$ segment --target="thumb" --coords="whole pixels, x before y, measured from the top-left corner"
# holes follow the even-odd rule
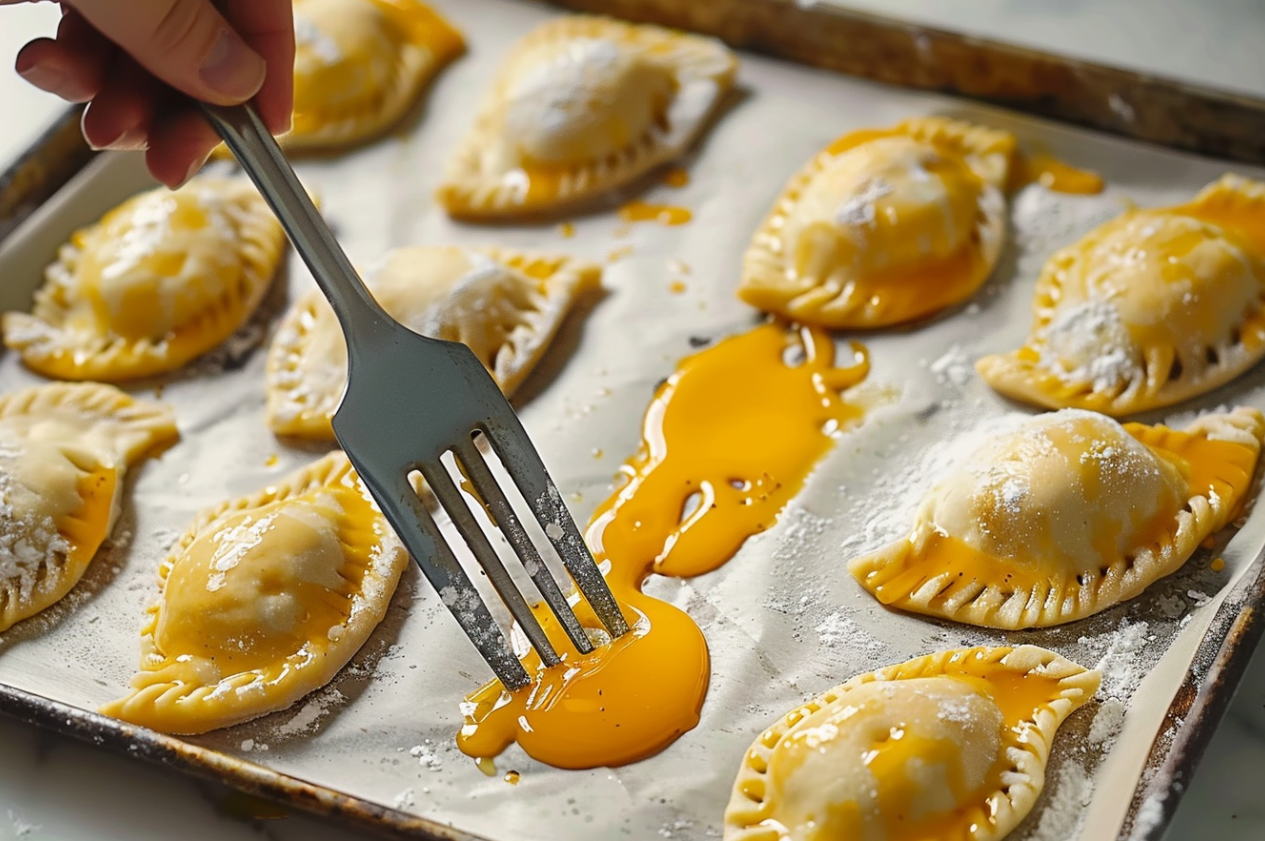
[[[217,104],[236,104],[252,97],[262,86],[266,71],[265,60],[249,47],[208,0],[128,0],[127,4],[113,0],[71,0],[70,4],[103,35],[117,44],[156,77],[193,97]]]

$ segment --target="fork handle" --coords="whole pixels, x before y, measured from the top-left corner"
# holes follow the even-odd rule
[[[391,319],[368,291],[286,159],[279,146],[263,124],[253,105],[221,106],[198,101],[199,106],[273,210],[338,317],[349,343],[369,338]]]

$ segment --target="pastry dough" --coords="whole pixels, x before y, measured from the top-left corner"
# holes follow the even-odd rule
[[[920,841],[931,838],[994,841],[1007,835],[1032,809],[1043,789],[1047,759],[1057,730],[1069,714],[1089,700],[1099,688],[1100,676],[1050,651],[1033,646],[960,649],[933,654],[856,677],[787,714],[756,740],[743,759],[725,815],[725,841]]]
[[[136,400],[107,384],[57,384],[32,388],[0,396],[0,632],[58,601],[75,586],[111,530],[120,510],[126,470],[132,463],[174,442],[178,435],[171,410],[161,404]]]
[[[1168,405],[1204,393],[1237,377],[1265,357],[1265,194],[1265,184],[1227,175],[1201,192],[1191,203],[1173,208],[1129,211],[1055,254],[1045,265],[1035,290],[1033,326],[1025,345],[1015,352],[981,358],[976,366],[989,385],[1009,397],[1048,407],[1076,406],[1119,416]]]
[[[287,707],[329,681],[361,647],[384,615],[408,556],[341,451],[336,451],[274,486],[203,513],[178,542],[159,570],[161,596],[148,610],[142,634],[141,668],[132,681],[132,693],[103,707],[101,712],[164,732],[183,734],[200,733],[242,722]]]
[[[1012,134],[948,119],[934,117],[908,120],[892,129],[857,131],[838,138],[791,180],[756,233],[745,257],[738,297],[754,306],[802,323],[832,328],[877,328],[919,318],[965,300],[984,283],[998,260],[1005,231],[1005,185],[1017,144]]]
[[[162,187],[133,197],[90,226],[75,232],[46,273],[45,284],[36,292],[33,314],[10,312],[3,316],[4,343],[20,353],[27,366],[46,376],[74,380],[120,381],[172,371],[224,341],[251,315],[265,295],[281,259],[284,240],[280,225],[254,187],[246,180],[200,176],[174,192]]]
[[[436,12],[417,0],[295,0],[294,11],[296,41],[293,128],[281,141],[288,150],[347,146],[378,136],[395,125],[415,102],[425,85],[464,49],[463,36]]]
[[[885,605],[976,625],[1010,629],[1054,625],[1083,618],[1138,595],[1149,584],[1176,571],[1204,540],[1235,518],[1251,485],[1265,431],[1265,417],[1255,408],[1240,408],[1228,413],[1205,415],[1181,432],[1157,425],[1121,424],[1103,415],[1073,408],[1033,418],[1011,434],[995,436],[934,487],[921,506],[911,534],[873,554],[851,560],[848,570]]]
[[[468,345],[509,395],[539,361],[573,303],[584,292],[599,285],[601,270],[597,265],[564,257],[497,249],[422,246],[391,251],[377,270],[367,274],[366,283],[387,312],[418,333]],[[283,319],[270,349],[267,371],[267,421],[276,433],[333,441],[331,419],[341,400],[347,377],[347,347],[337,319],[319,291],[312,291],[298,300]]]
[[[552,20],[524,37],[513,49],[478,114],[474,128],[459,147],[436,197],[453,216],[476,218],[511,217],[559,208],[617,187],[684,153],[734,80],[735,56],[717,41],[655,27],[586,16],[568,16]]]

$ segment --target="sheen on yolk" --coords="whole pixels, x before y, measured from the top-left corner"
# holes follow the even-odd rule
[[[834,343],[824,331],[767,323],[688,357],[659,389],[644,418],[642,447],[623,467],[628,481],[593,514],[586,537],[599,563],[608,562],[607,582],[633,628],[628,634],[583,656],[575,650],[544,608],[536,613],[564,662],[546,669],[533,651],[523,661],[534,682],[513,693],[494,680],[467,698],[463,706],[466,722],[456,742],[473,757],[492,757],[516,741],[531,756],[555,767],[580,768],[625,764],[657,752],[696,725],[709,678],[709,656],[701,630],[685,612],[640,591],[650,573],[686,577],[716,569],[734,555],[747,538],[770,527],[839,432],[859,420],[863,410],[844,401],[839,392],[860,382],[869,371],[865,349],[854,343],[852,365],[836,368]],[[601,628],[585,604],[576,604],[577,615],[588,628]]]

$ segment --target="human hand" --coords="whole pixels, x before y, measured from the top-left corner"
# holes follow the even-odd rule
[[[237,104],[253,97],[261,116],[273,134],[289,130],[292,105],[294,38],[291,0],[226,0],[214,6],[211,0],[66,0],[56,37],[32,40],[17,54],[16,71],[32,84],[72,102],[89,102],[82,121],[83,136],[95,149],[145,149],[147,166],[156,179],[174,188],[196,173],[220,138],[191,103],[171,88],[213,104]],[[0,0],[1,5],[40,0]]]

